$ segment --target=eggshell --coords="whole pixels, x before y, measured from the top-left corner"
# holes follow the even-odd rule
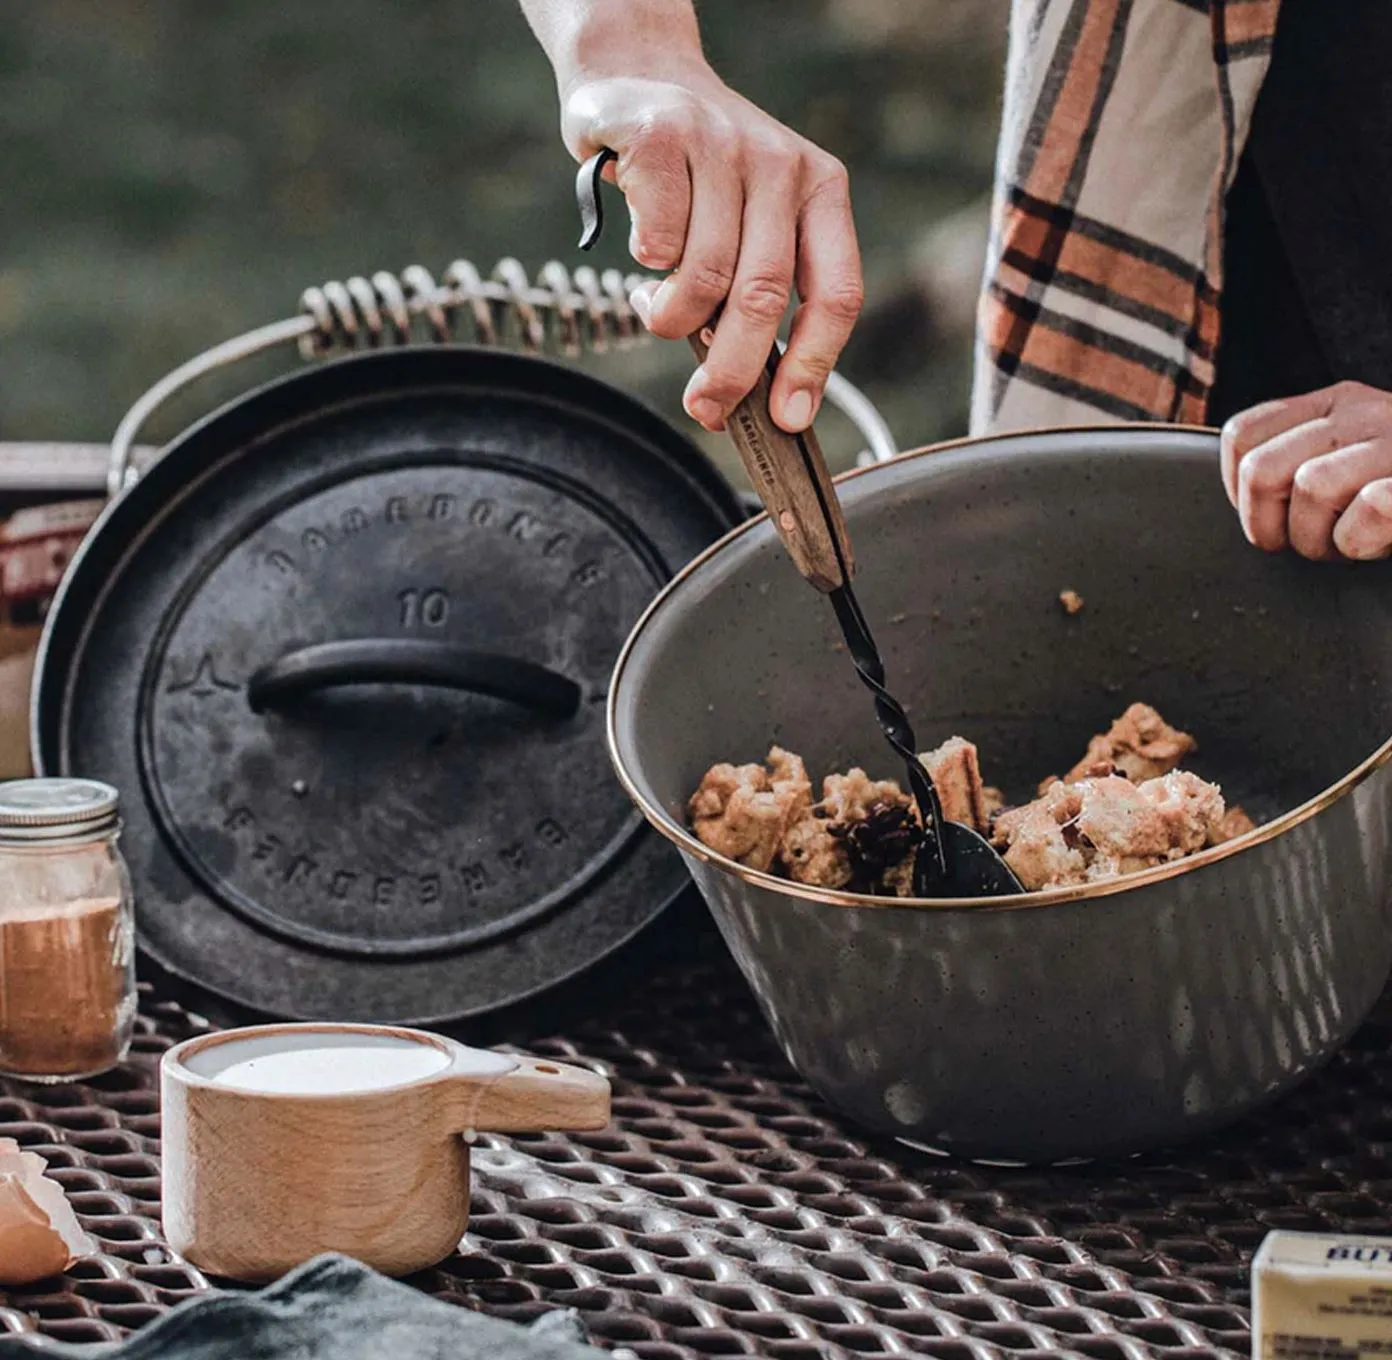
[[[95,1243],[83,1232],[61,1187],[45,1175],[47,1163],[35,1153],[21,1151],[14,1139],[0,1138],[0,1286],[23,1286],[63,1272],[79,1258],[96,1252]]]

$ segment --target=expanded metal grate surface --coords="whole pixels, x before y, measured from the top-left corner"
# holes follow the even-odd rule
[[[600,1134],[480,1140],[473,1217],[463,1252],[412,1283],[466,1306],[521,1320],[561,1305],[578,1309],[597,1344],[656,1360],[731,1355],[813,1360],[884,1354],[977,1357],[1063,1352],[1096,1360],[1232,1355],[1248,1351],[1247,1262],[1265,1230],[1276,1227],[1392,1232],[1392,998],[1332,1066],[1277,1108],[1227,1135],[1170,1157],[1042,1172],[969,1167],[861,1136],[832,1115],[784,1065],[733,967],[722,959],[660,978],[568,1035],[530,1045],[555,1058],[601,1063],[615,1081],[614,1126]],[[104,1254],[45,1286],[0,1297],[0,1329],[76,1341],[111,1340],[209,1285],[202,1274],[170,1255],[160,1235],[155,1065],[160,1052],[202,1024],[174,1005],[149,1003],[129,1067],[88,1085],[46,1090],[0,1083],[0,1132],[45,1155]]]

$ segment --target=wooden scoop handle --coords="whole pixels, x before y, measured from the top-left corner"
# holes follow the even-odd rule
[[[577,1066],[530,1057],[518,1057],[511,1070],[481,1078],[470,1076],[453,1078],[447,1070],[444,1088],[448,1093],[446,1116],[452,1132],[496,1132],[505,1133],[596,1130],[606,1126],[610,1118],[610,1084],[604,1077]]]
[[[826,594],[848,583],[854,572],[853,553],[842,510],[820,446],[811,428],[800,435],[787,434],[772,419],[769,401],[773,377],[780,355],[776,345],[755,387],[733,411],[726,428],[757,493],[798,572],[816,588]],[[688,338],[699,362],[706,360],[708,327]]]

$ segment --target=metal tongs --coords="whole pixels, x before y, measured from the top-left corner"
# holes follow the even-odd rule
[[[843,513],[819,444],[811,429],[792,436],[777,426],[770,413],[771,382],[782,354],[776,342],[757,385],[730,415],[726,428],[756,491],[798,572],[830,601],[857,672],[872,693],[877,719],[888,743],[903,762],[921,820],[913,874],[914,896],[956,898],[1009,896],[1025,891],[999,854],[975,829],[945,819],[939,796],[917,752],[916,740],[903,706],[886,689],[884,663],[853,590],[854,557]],[[617,156],[605,148],[585,162],[577,175],[577,197],[583,224],[580,249],[590,250],[602,234],[603,214],[599,188],[604,167]],[[707,357],[711,325],[688,337],[699,362]]]

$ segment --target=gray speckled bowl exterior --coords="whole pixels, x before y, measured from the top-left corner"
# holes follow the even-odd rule
[[[685,801],[710,763],[760,759],[774,739],[805,756],[814,776],[857,763],[885,777],[896,773],[825,606],[793,572],[766,521],[735,534],[676,581],[636,629],[611,690],[611,742],[617,770],[652,822],[681,846],[702,893],[792,1063],[827,1100],[867,1127],[967,1157],[1033,1162],[1141,1151],[1215,1129],[1275,1096],[1325,1060],[1369,1012],[1392,966],[1392,766],[1392,565],[1328,566],[1261,554],[1245,544],[1218,482],[1216,436],[1208,432],[1132,427],[1008,436],[905,457],[844,480],[841,491],[860,562],[859,593],[924,748],[958,733],[979,743],[987,778],[1020,799],[1042,775],[1065,768],[1127,702],[1144,699],[1201,739],[1194,767],[1267,823],[1252,838],[1117,886],[1023,897],[1001,905],[886,902],[808,893],[711,857],[683,831]],[[1065,587],[1084,595],[1084,612],[1069,618],[1057,601]]]

